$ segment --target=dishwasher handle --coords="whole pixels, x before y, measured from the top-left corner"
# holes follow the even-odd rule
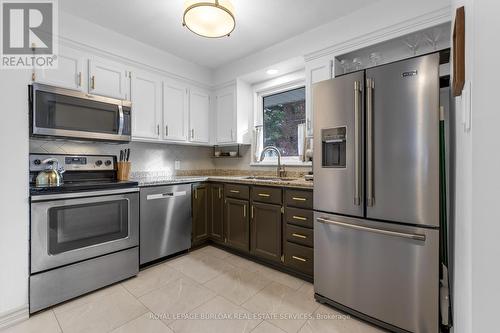
[[[170,198],[185,196],[187,195],[186,191],[180,191],[178,192],[170,192],[157,194],[153,194],[147,195],[147,200],[154,200]]]

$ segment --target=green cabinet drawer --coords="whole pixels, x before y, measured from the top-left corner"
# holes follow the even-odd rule
[[[313,247],[313,237],[314,239],[313,229],[307,228],[302,227],[289,224],[285,224],[285,234],[284,238],[288,241],[291,242],[310,247]]]
[[[290,189],[285,189],[285,202],[286,206],[301,208],[308,209],[313,209],[313,191],[298,190]]]
[[[314,252],[313,248],[300,245],[292,243],[287,241],[285,244],[284,255],[285,265],[291,268],[311,276],[313,275],[313,260]]]
[[[297,225],[309,228],[313,228],[313,211],[311,210],[307,210],[289,207],[285,207],[285,222],[290,224]]]
[[[247,200],[249,199],[249,195],[250,189],[249,191],[249,186],[245,185],[233,184],[225,184],[225,187],[224,192],[226,197],[234,198],[238,199]]]
[[[267,203],[281,205],[282,203],[282,189],[274,187],[256,186],[252,186],[252,201]]]

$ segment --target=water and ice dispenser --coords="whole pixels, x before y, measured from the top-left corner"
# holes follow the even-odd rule
[[[321,129],[322,147],[322,167],[339,168],[346,168],[346,126],[326,129]]]

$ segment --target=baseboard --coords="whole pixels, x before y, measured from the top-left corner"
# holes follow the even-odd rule
[[[4,313],[0,313],[0,330],[14,325],[28,319],[29,317],[29,309],[28,305],[25,305],[15,310],[6,312]]]

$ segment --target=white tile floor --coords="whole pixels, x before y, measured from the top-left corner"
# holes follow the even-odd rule
[[[137,277],[68,302],[33,316],[28,320],[8,329],[4,333],[24,332],[48,333],[131,332],[212,332],[216,333],[251,332],[256,333],[289,332],[374,333],[382,331],[314,301],[312,285],[299,279],[226,252],[214,247],[208,246],[140,272]]]

